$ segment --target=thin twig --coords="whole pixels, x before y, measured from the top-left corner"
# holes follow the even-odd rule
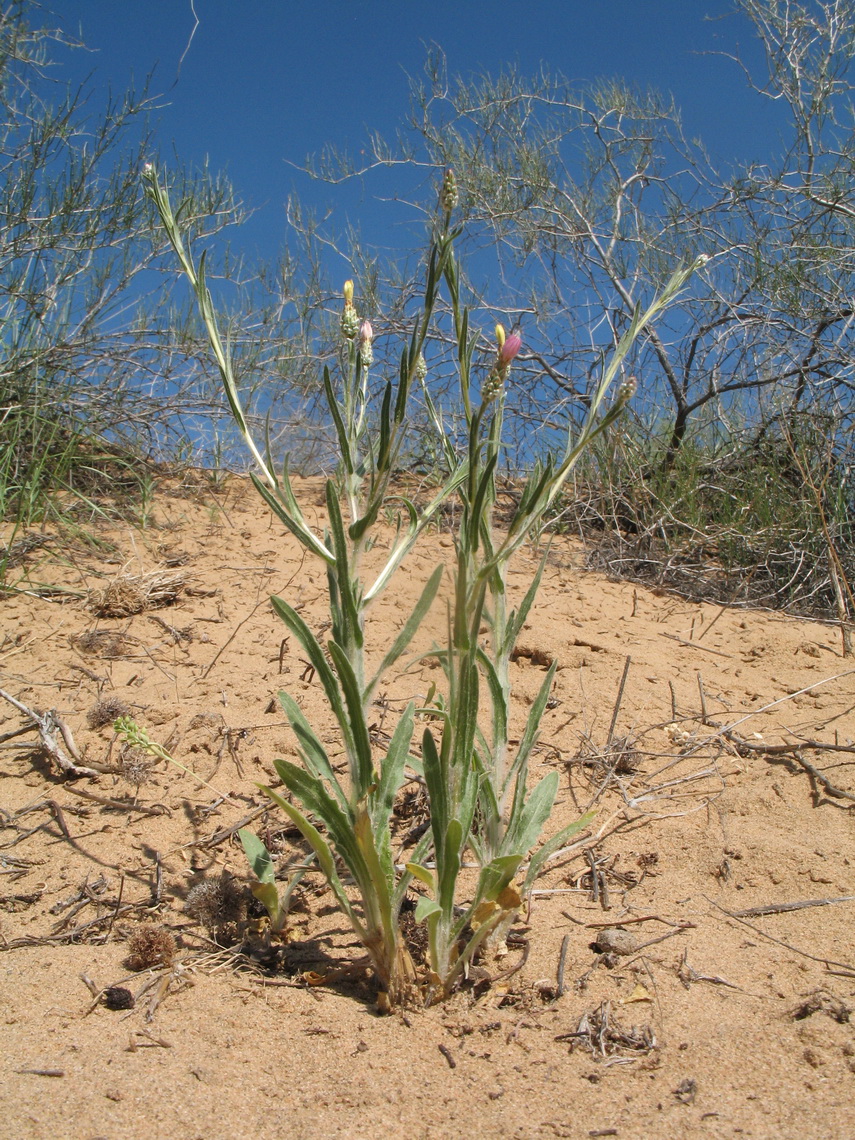
[[[64,790],[78,796],[111,808],[125,811],[142,813],[151,816],[172,815],[171,811],[164,805],[159,804],[152,807],[147,807],[140,805],[97,795],[86,790],[69,785]]]
[[[837,904],[855,900],[855,895],[848,895],[821,899],[776,903],[753,907],[738,911],[727,911],[732,917],[756,917],[793,911],[807,908]]]
[[[761,928],[721,906],[707,896],[704,896],[709,903],[722,913],[747,927],[762,937],[808,959],[824,965],[830,970],[831,965],[838,967],[844,972],[841,976],[849,977],[855,979],[855,966],[823,957],[819,957],[802,950],[783,940],[769,934]]]
[[[611,746],[617,721],[632,660],[631,656],[627,655],[614,707],[606,743],[607,750]]]
[[[673,634],[664,631],[661,635],[685,646],[730,659],[734,659],[733,655],[724,652],[710,647],[701,645],[696,641],[690,641]]]
[[[562,941],[557,972],[557,981],[556,996],[560,998],[565,993],[565,968],[567,955],[570,941],[570,935],[566,934]]]

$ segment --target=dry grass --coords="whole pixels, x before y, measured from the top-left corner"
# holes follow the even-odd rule
[[[188,575],[182,572],[168,571],[162,568],[136,575],[128,572],[126,566],[105,588],[91,591],[87,604],[90,611],[99,618],[121,618],[172,605],[178,600],[187,585]]]

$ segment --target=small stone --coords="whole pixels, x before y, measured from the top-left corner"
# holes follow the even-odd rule
[[[616,928],[606,928],[599,932],[595,941],[595,949],[601,953],[612,953],[624,956],[631,955],[637,951],[639,944],[634,935],[622,929]]]

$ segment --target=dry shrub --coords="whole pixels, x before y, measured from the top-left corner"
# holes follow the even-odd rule
[[[148,782],[157,764],[157,760],[142,748],[134,748],[130,747],[123,750],[121,757],[121,777],[133,786],[137,792],[142,785]]]
[[[142,970],[157,966],[171,966],[175,958],[176,944],[173,936],[166,928],[145,924],[135,928],[128,941],[129,953],[126,961],[129,968],[135,971]]]
[[[240,928],[246,921],[249,891],[225,869],[218,878],[202,880],[189,891],[183,910],[201,924],[224,944],[230,944],[238,940]]]
[[[113,723],[118,717],[131,715],[131,707],[117,695],[109,695],[98,700],[91,706],[86,715],[87,726],[91,729],[97,729]]]

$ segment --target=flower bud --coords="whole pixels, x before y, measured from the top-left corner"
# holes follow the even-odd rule
[[[617,394],[616,401],[620,406],[625,406],[635,395],[637,391],[638,385],[637,379],[631,375],[620,387]]]
[[[416,361],[414,371],[414,376],[419,382],[423,382],[427,375],[427,365],[423,354],[420,352]]]
[[[369,321],[365,319],[360,327],[359,332],[360,343],[359,348],[362,364],[364,368],[370,367],[373,362],[373,349],[372,345],[373,337],[373,330]]]
[[[490,371],[483,383],[481,389],[481,396],[484,403],[488,403],[496,399],[501,393],[503,385],[505,372],[502,368],[500,364],[496,364]]]
[[[506,339],[506,333],[504,327],[501,323],[497,323],[495,327],[495,334],[497,343],[500,350],[502,349]]]
[[[359,332],[360,326],[360,321],[353,304],[354,287],[352,280],[347,280],[343,285],[344,306],[341,316],[341,331],[344,338],[348,340],[353,340]]]
[[[440,204],[442,209],[447,216],[451,214],[457,206],[459,197],[455,176],[453,171],[450,167],[445,170],[440,196]]]
[[[500,345],[500,359],[503,365],[509,365],[518,354],[522,344],[520,335],[513,331],[508,337],[504,337]]]

